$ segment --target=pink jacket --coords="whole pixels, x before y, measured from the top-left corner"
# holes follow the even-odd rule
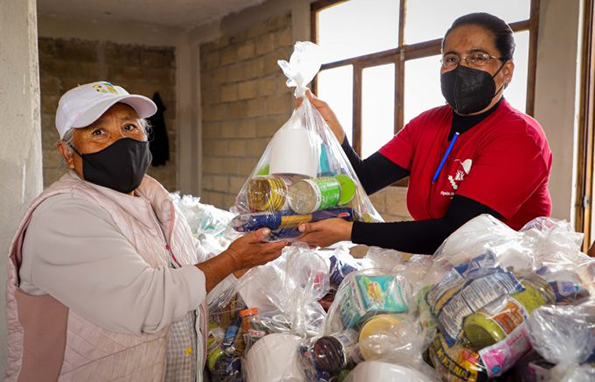
[[[110,214],[118,228],[126,237],[146,262],[153,267],[167,266],[168,253],[170,249],[182,264],[195,264],[199,262],[196,256],[192,234],[186,222],[176,209],[167,191],[153,178],[146,176],[136,192],[149,201],[158,219],[158,223],[166,237],[167,247],[155,232],[157,227],[154,218],[148,216],[139,220],[139,214],[131,215],[127,209],[133,207],[126,204],[127,196],[118,197],[118,193],[88,183],[80,179],[76,174],[69,172],[43,192],[34,200],[19,226],[9,251],[6,304],[9,350],[5,381],[143,381],[162,381],[165,373],[167,336],[168,328],[156,333],[137,335],[112,332],[95,325],[68,308],[50,295],[32,296],[19,289],[19,268],[22,258],[22,247],[26,229],[37,206],[52,196],[65,193],[75,193],[102,207]],[[202,370],[206,357],[207,309],[204,301],[197,314],[197,354],[198,370]]]

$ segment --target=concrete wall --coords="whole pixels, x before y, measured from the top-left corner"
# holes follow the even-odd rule
[[[144,95],[150,98],[158,91],[166,108],[164,116],[167,129],[170,149],[170,161],[165,165],[150,168],[148,173],[162,183],[166,189],[173,191],[178,189],[177,174],[176,139],[177,135],[176,120],[175,60],[173,47],[153,47],[129,44],[118,44],[110,42],[41,37],[39,43],[42,119],[42,136],[44,187],[49,186],[67,170],[56,148],[59,137],[55,127],[55,113],[60,96],[77,85],[101,80],[107,80],[123,87],[131,93]]]
[[[31,201],[42,189],[42,162],[40,120],[39,79],[37,40],[36,0],[0,0],[0,67],[0,130],[2,134],[0,141],[0,207],[1,214],[0,225],[0,292],[2,304],[0,306],[0,376],[4,374],[4,369],[7,352],[7,337],[4,308],[4,302],[6,271],[6,255],[11,240],[25,210]]]

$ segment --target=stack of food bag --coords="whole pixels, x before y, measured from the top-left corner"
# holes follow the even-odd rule
[[[306,86],[314,77],[320,68],[321,58],[316,45],[309,42],[297,42],[289,62],[279,60],[279,64],[288,78],[288,86],[296,86],[295,96],[304,100],[291,117],[273,136],[257,165],[237,196],[235,206],[238,215],[233,219],[232,226],[237,232],[246,232],[268,227],[272,232],[271,239],[299,237],[298,227],[300,223],[317,221],[330,218],[339,218],[372,222],[383,221],[371,203],[341,147],[322,117],[305,96]]]
[[[371,247],[364,259],[353,259],[345,246],[330,250],[314,250],[298,243],[286,248],[279,259],[251,270],[234,283],[220,283],[209,295],[210,321],[207,367],[213,381],[416,381],[479,381],[497,378],[526,382],[549,381],[585,382],[595,380],[595,261],[580,252],[581,235],[574,232],[568,223],[544,218],[535,219],[518,233],[488,214],[470,221],[450,236],[433,256],[406,256],[395,251]],[[187,218],[203,249],[214,255],[225,249],[233,238],[223,228],[232,217],[229,213],[199,203],[197,197],[174,197],[176,204]],[[327,314],[319,302],[323,298],[331,306]]]
[[[417,294],[423,328],[437,328],[437,333],[429,348],[429,359],[444,381],[480,381],[503,375],[533,348],[527,323],[534,311],[549,307],[554,310],[564,309],[560,305],[573,303],[588,297],[593,287],[591,269],[593,260],[580,253],[580,240],[567,223],[546,219],[537,219],[517,233],[489,215],[483,215],[469,222],[449,237],[435,255],[433,264],[425,278],[426,285]],[[551,329],[561,331],[562,327]]]

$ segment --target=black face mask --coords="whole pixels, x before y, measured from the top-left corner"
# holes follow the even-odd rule
[[[80,154],[73,146],[72,149],[83,159],[83,176],[86,181],[124,193],[129,193],[136,189],[140,184],[152,160],[152,156],[149,150],[149,141],[140,141],[129,138],[122,138],[100,151],[89,154]]]
[[[458,114],[469,114],[478,112],[486,108],[491,102],[493,98],[500,89],[496,90],[494,78],[504,65],[504,63],[492,77],[489,72],[460,65],[453,70],[446,72],[441,75],[441,87],[442,93],[446,100]]]

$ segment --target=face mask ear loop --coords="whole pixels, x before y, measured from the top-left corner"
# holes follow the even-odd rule
[[[500,72],[506,63],[507,63],[508,59],[506,60],[505,60],[501,66],[497,71],[492,77],[492,79],[494,79],[496,75]],[[506,84],[503,84],[494,94],[492,98],[496,96],[502,89],[506,87]]]
[[[67,142],[67,144],[78,156],[82,158],[82,156],[71,143]]]

